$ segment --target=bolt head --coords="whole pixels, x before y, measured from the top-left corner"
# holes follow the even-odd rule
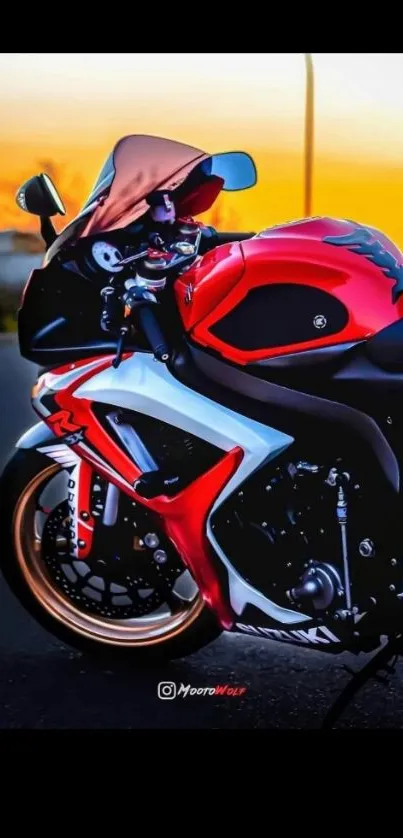
[[[78,547],[81,548],[85,548],[86,544],[86,542],[84,540],[80,539],[78,541]]]
[[[375,546],[371,539],[367,538],[361,541],[358,549],[361,556],[367,558],[372,558],[375,554]]]
[[[397,559],[393,558],[391,560],[391,564],[392,566],[396,566],[397,564]]]
[[[389,584],[389,591],[394,592],[396,589],[395,585],[391,584],[390,586]]]
[[[152,549],[154,549],[158,547],[160,542],[158,537],[156,533],[147,533],[144,538],[144,542],[146,546]]]
[[[157,564],[163,564],[167,561],[168,557],[166,552],[163,550],[159,549],[154,552],[153,557],[154,559]]]
[[[86,511],[82,511],[80,514],[81,519],[85,521],[89,520],[90,516],[89,512]]]

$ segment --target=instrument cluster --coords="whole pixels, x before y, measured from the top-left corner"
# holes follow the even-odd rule
[[[124,257],[116,247],[116,246],[105,241],[97,241],[92,245],[91,254],[93,259],[97,267],[110,273],[116,273],[123,270],[123,266],[120,264]]]

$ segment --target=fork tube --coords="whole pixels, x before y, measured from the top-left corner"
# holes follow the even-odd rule
[[[109,483],[108,485],[102,522],[106,526],[114,526],[117,520],[120,491],[113,483]]]

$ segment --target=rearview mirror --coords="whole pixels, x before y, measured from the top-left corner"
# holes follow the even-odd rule
[[[17,205],[24,211],[44,218],[48,218],[57,214],[65,215],[66,211],[63,203],[50,177],[46,174],[41,174],[31,178],[22,185],[18,191],[16,197]]]
[[[257,180],[257,173],[255,164],[252,158],[246,152],[225,152],[223,153],[214,155],[211,159],[211,166],[210,173],[223,179],[224,183],[223,188],[224,191],[238,191],[250,188],[256,184]]]

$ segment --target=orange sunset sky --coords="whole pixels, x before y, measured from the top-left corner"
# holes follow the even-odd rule
[[[62,195],[71,219],[84,201],[110,149],[121,136],[132,133],[160,135],[190,143],[211,152],[244,149],[254,156],[260,179],[255,189],[220,198],[219,213],[208,219],[227,229],[257,229],[303,216],[303,168],[305,69],[303,54],[132,54],[4,54],[0,56],[0,228],[37,229],[37,220],[17,209],[13,197],[22,180],[39,171],[49,171]],[[381,228],[403,248],[403,54],[313,54],[315,73],[315,153],[312,215],[327,214],[353,219]]]

